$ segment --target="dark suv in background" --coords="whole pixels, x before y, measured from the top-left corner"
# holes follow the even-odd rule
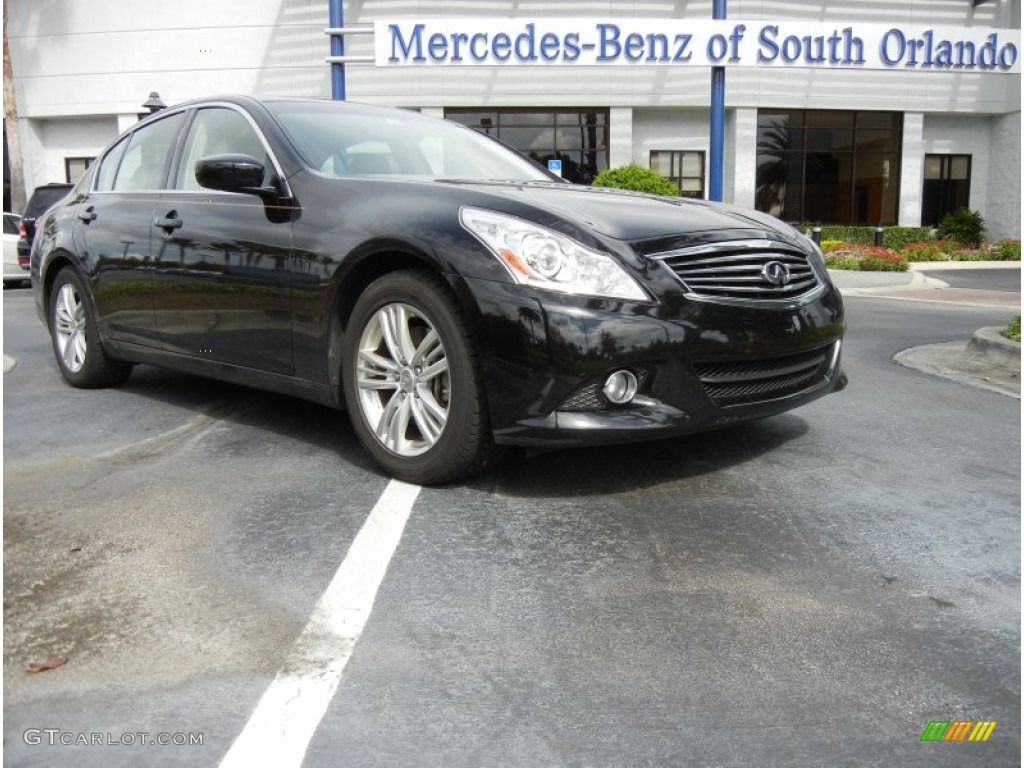
[[[29,260],[32,242],[34,241],[36,220],[44,214],[48,209],[67,195],[74,186],[69,183],[51,183],[35,188],[27,203],[20,222],[20,238],[17,244],[18,258],[19,265],[28,268]]]

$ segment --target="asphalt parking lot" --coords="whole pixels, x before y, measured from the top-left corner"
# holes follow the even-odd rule
[[[308,766],[1005,766],[1020,765],[1020,401],[899,367],[890,358],[902,348],[968,337],[977,326],[1005,324],[1006,310],[857,297],[848,299],[847,390],[789,414],[720,432],[660,443],[526,456],[513,452],[497,470],[461,485],[420,491],[347,667],[297,764]],[[78,391],[62,385],[28,291],[4,291],[4,352],[18,361],[4,380],[4,764],[32,766],[218,765],[243,731],[388,482],[361,451],[343,415],[299,401],[140,366],[118,390]],[[73,734],[202,734],[202,745],[73,745],[30,743],[29,728]],[[922,731],[932,720],[998,721],[986,743],[921,743]],[[67,657],[61,668],[29,675],[24,664]]]

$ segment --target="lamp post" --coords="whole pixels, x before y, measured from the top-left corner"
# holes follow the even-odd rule
[[[149,110],[149,114],[154,114],[159,111],[165,109],[167,105],[161,100],[158,92],[154,91],[149,93],[149,97],[141,106],[144,108]]]
[[[725,111],[725,68],[721,66],[712,67],[710,117],[710,152],[709,199],[713,201],[723,201]],[[713,0],[713,19],[726,19],[726,0]]]
[[[346,86],[344,56],[344,38],[340,35],[332,35],[330,41],[330,49],[331,57],[336,57],[340,60],[331,62],[331,76],[332,100],[346,100]],[[328,4],[329,20],[330,27],[338,29],[344,28],[344,17],[343,0],[329,0]]]

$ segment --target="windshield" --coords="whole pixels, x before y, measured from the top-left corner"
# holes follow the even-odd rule
[[[553,181],[546,173],[532,162],[479,133],[456,124],[403,111],[323,102],[268,102],[267,106],[275,116],[309,167],[324,173],[340,176],[376,175],[476,180]]]

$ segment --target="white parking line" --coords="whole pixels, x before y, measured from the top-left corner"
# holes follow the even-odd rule
[[[264,694],[243,730],[220,763],[221,768],[250,768],[257,765],[271,765],[277,768],[300,767],[311,739],[340,682],[342,674],[370,614],[376,594],[400,539],[420,487],[392,479],[355,538],[331,582],[317,603],[307,624],[271,685]]]

